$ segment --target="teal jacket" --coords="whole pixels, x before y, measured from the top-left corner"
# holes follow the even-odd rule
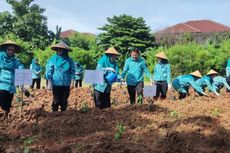
[[[230,87],[226,81],[226,78],[225,78],[221,76],[217,76],[215,77],[214,77],[213,81],[213,85],[217,90],[218,88],[218,86],[225,86],[229,91],[230,89]]]
[[[213,86],[213,82],[212,78],[208,75],[206,75],[201,78],[195,81],[197,85],[201,87],[203,89],[206,87],[208,87],[209,91],[216,92],[216,88]]]
[[[51,81],[52,86],[70,86],[71,82],[74,78],[75,72],[74,63],[70,57],[66,55],[67,56],[60,56],[56,54],[49,59],[46,65],[46,78]]]
[[[42,70],[40,64],[35,63],[36,58],[35,57],[32,61],[31,65],[30,63],[30,68],[32,72],[32,78],[34,79],[41,78],[41,72]]]
[[[105,93],[109,93],[111,90],[111,85],[108,83],[107,82],[105,78],[105,76],[109,74],[110,72],[111,71],[107,71],[104,69],[109,67],[112,68],[116,71],[117,75],[119,72],[119,70],[116,62],[111,62],[110,60],[110,56],[106,54],[104,54],[99,60],[97,64],[96,70],[100,70],[104,71],[104,83],[100,84],[93,84],[94,89],[101,92]]]
[[[84,70],[82,65],[78,62],[76,62],[74,63],[75,67],[75,80],[82,80],[83,78],[83,74]]]
[[[130,58],[126,59],[123,71],[121,76],[122,76],[123,80],[126,77],[127,86],[128,85],[136,86],[140,81],[144,81],[144,74],[143,76],[144,72],[150,80],[151,76],[151,75],[148,69],[145,61],[144,58],[140,57],[139,57],[136,62],[132,57],[128,57]]]
[[[154,69],[153,80],[156,81],[167,81],[168,85],[170,83],[171,77],[171,71],[170,64],[166,63],[168,64],[159,63],[155,65]]]
[[[227,77],[230,76],[230,59],[228,59],[226,69],[226,75]]]
[[[16,91],[16,89],[14,85],[15,75],[15,69],[23,69],[24,67],[16,57],[12,57],[8,56],[6,52],[2,51],[0,51],[0,90],[5,90],[10,92],[11,93],[15,93]]]
[[[200,93],[203,93],[203,91],[201,87],[196,84],[194,76],[190,75],[192,74],[189,74],[185,75],[179,76],[174,79],[172,83],[173,88],[179,92],[182,93],[188,93],[188,90],[191,85],[195,90],[196,91]]]

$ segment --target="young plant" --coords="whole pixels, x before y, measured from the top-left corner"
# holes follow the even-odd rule
[[[125,126],[121,124],[118,124],[117,127],[117,131],[114,136],[115,141],[116,140],[119,140],[123,134],[125,130]]]
[[[211,116],[215,117],[219,117],[219,116],[221,112],[221,110],[219,108],[215,108],[211,110]]]
[[[85,113],[89,111],[89,108],[87,103],[86,102],[82,105],[81,110],[84,114]]]
[[[24,141],[24,146],[23,153],[29,153],[29,150],[28,146],[31,145],[36,137],[36,136],[32,137],[31,137],[25,140]]]
[[[179,114],[176,110],[172,110],[171,112],[170,110],[170,116],[175,117],[177,118],[179,115]]]
[[[137,102],[140,106],[143,102],[143,96],[141,95],[139,95],[137,99]]]

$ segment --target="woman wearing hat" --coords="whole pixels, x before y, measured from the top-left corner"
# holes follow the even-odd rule
[[[193,87],[195,90],[197,92],[203,95],[205,95],[207,94],[203,92],[202,88],[198,86],[195,82],[197,79],[202,77],[199,71],[197,71],[199,70],[195,71],[189,74],[176,77],[172,82],[172,85],[175,90],[179,92],[179,99],[183,99],[184,98],[188,95],[189,95],[189,87]]]
[[[211,70],[207,73],[208,74],[199,79],[195,81],[198,86],[201,87],[203,92],[205,92],[205,88],[208,87],[209,91],[211,91],[217,95],[218,97],[219,95],[219,93],[217,93],[216,89],[213,85],[213,78],[219,73],[215,72],[217,71]],[[198,94],[201,95],[203,94]]]
[[[155,98],[158,98],[160,96],[162,100],[166,98],[166,94],[169,86],[170,89],[171,70],[170,65],[168,61],[168,59],[164,52],[161,52],[155,55],[157,57],[158,61],[159,62],[155,65],[154,69],[153,80],[155,85],[156,83],[157,89]],[[161,96],[159,95],[161,94]]]
[[[225,77],[219,76],[215,76],[213,79],[213,85],[216,89],[217,92],[220,93],[220,89],[223,89],[221,88],[226,87],[226,89],[230,90],[230,86],[229,86]]]
[[[74,63],[75,67],[75,86],[76,88],[81,87],[82,87],[83,74],[84,70],[82,65],[78,62],[76,62]]]
[[[140,57],[140,53],[138,49],[132,49],[131,53],[131,57],[130,57],[126,59],[122,74],[122,78],[123,80],[126,76],[127,87],[130,98],[130,104],[135,104],[136,98],[136,92],[138,96],[143,96],[144,78],[144,72],[151,81],[151,75],[148,69],[145,61],[144,58]]]
[[[42,71],[40,64],[39,65],[38,60],[37,58],[33,58],[32,62],[30,66],[30,68],[32,72],[32,83],[31,88],[33,89],[34,87],[35,82],[36,84],[36,88],[39,89],[40,89],[41,79],[41,69]]]
[[[46,67],[46,78],[50,81],[52,86],[53,100],[52,107],[52,111],[58,111],[60,105],[61,111],[65,111],[67,107],[68,101],[67,101],[69,96],[71,80],[75,79],[74,78],[75,72],[74,63],[70,57],[68,56],[68,52],[73,50],[69,47],[65,43],[61,42],[51,47],[52,50],[56,51],[56,55],[55,53],[48,61]]]
[[[227,60],[226,71],[226,79],[229,86],[230,84],[230,59]],[[230,90],[226,89],[227,92],[230,92]]]
[[[1,50],[0,53],[0,105],[5,114],[6,117],[10,111],[10,109],[14,94],[16,91],[16,89],[14,85],[15,71],[15,69],[21,69],[24,67],[16,57],[15,58],[15,53],[19,53],[20,52],[22,48],[19,45],[12,41],[6,41],[0,45]]]
[[[104,55],[98,61],[96,69],[99,70],[103,70],[104,72],[104,76],[106,76],[110,73],[113,72],[118,74],[119,70],[117,65],[116,60],[119,55],[115,48],[112,47],[107,50],[106,50]],[[100,108],[98,109],[108,108],[111,106],[110,97],[111,88],[111,84],[108,81],[104,79],[104,83],[100,84],[94,84],[94,97],[95,107]]]

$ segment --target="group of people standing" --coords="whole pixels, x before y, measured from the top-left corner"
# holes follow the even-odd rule
[[[144,73],[150,81],[157,86],[155,99],[159,98],[163,100],[167,95],[168,88],[171,88],[171,70],[169,60],[163,51],[155,55],[158,61],[154,68],[153,76],[149,71],[144,58],[140,56],[140,51],[135,48],[131,49],[130,56],[126,59],[122,73],[119,76],[119,69],[117,64],[117,60],[120,55],[114,47],[107,49],[97,63],[96,70],[102,70],[104,73],[104,82],[93,84],[94,90],[94,97],[95,107],[101,109],[110,107],[110,96],[112,84],[105,77],[111,73],[117,74],[117,81],[124,82],[126,81],[128,91],[130,98],[130,104],[135,104],[136,100],[136,96],[143,96],[144,78]],[[57,111],[59,110],[64,111],[67,109],[70,90],[71,81],[75,79],[75,87],[82,86],[83,74],[84,70],[80,63],[74,61],[69,57],[68,53],[72,51],[72,49],[64,43],[62,42],[51,47],[52,50],[56,52],[46,63],[45,78],[51,83],[53,96],[52,111]],[[15,53],[20,53],[22,48],[14,42],[10,41],[6,41],[0,45],[1,50],[0,53],[0,105],[5,114],[9,113],[13,97],[16,90],[14,85],[15,69],[23,69],[24,67],[15,56]],[[218,75],[216,71],[212,70],[202,77],[199,71],[195,71],[189,74],[176,77],[172,82],[172,86],[179,94],[179,99],[182,99],[189,95],[189,87],[193,87],[195,91],[199,93],[199,95],[208,95],[204,92],[206,87],[217,95],[219,95],[219,90],[224,86],[230,91],[229,81],[230,75],[230,59],[228,62],[226,69],[227,79]],[[32,83],[31,88],[34,88],[35,82],[39,90],[40,86],[42,69],[38,61],[38,59],[34,58],[29,68],[32,70]]]

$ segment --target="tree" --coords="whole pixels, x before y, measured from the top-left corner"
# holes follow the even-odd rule
[[[119,48],[123,54],[124,53],[125,53],[129,47],[134,47],[138,48],[142,51],[143,51],[147,48],[153,46],[152,39],[150,32],[151,31],[149,27],[147,27],[143,18],[135,18],[131,16],[127,15],[123,15],[117,16],[113,16],[113,18],[107,18],[109,24],[104,25],[102,28],[98,28],[101,30],[106,31],[106,32],[100,34],[98,38],[99,43],[97,43],[105,48],[105,49],[110,47],[111,46],[115,46]]]
[[[106,31],[98,35],[98,45],[105,49],[106,49],[112,46],[116,47],[122,55],[121,59],[123,60],[124,58],[127,54],[128,48],[131,47],[137,48],[141,51],[144,52],[147,48],[152,47],[154,46],[154,42],[153,44],[154,39],[152,35],[150,33],[150,29],[146,24],[143,18],[142,17],[138,18],[135,18],[131,16],[124,14],[119,16],[114,16],[111,18],[107,18],[108,24],[107,24],[100,28],[98,29],[104,31]]]
[[[53,40],[54,36],[53,32],[49,31],[47,25],[47,17],[43,15],[43,14],[45,10],[44,8],[40,8],[39,5],[35,4],[30,4],[35,0],[20,0],[22,1],[14,0],[6,0],[12,7],[13,11],[12,15],[8,12],[4,12],[0,14],[0,20],[2,25],[0,27],[0,33],[3,37],[4,36],[9,33],[13,33],[23,40],[31,43],[32,48],[41,48],[43,49],[48,46],[49,43]]]

